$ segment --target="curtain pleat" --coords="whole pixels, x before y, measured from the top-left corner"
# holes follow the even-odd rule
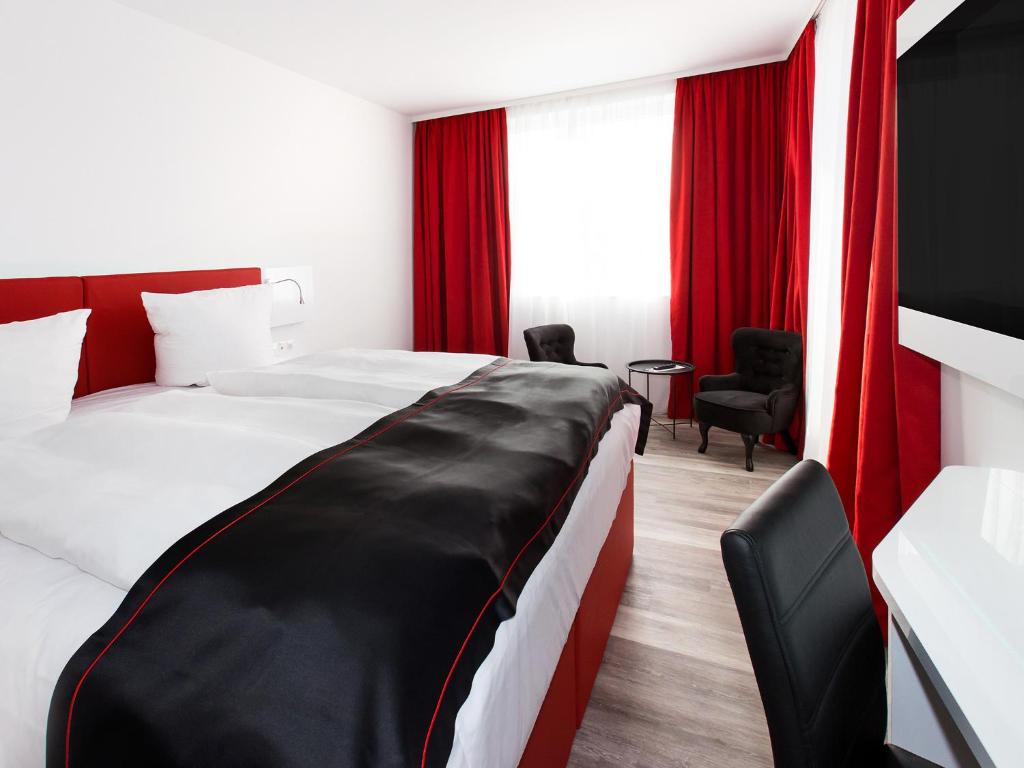
[[[843,500],[854,536],[869,573],[873,549],[940,470],[939,364],[898,345],[897,317],[896,168],[896,21],[908,0],[861,0],[858,9],[851,77],[846,166],[841,335],[835,404],[828,465]],[[876,612],[884,631],[886,624],[886,606],[872,583]]]
[[[418,351],[442,351],[508,355],[510,241],[508,206],[507,135],[505,109],[498,109],[416,123],[414,151],[414,348]]]
[[[788,61],[680,79],[677,86],[671,205],[672,329],[673,356],[696,364],[695,377],[734,370],[730,338],[734,329],[748,325],[806,332],[810,211],[810,165],[814,72],[814,23],[808,25]],[[802,446],[803,427],[802,408],[790,430]],[[688,416],[692,403],[677,397],[677,416]]]
[[[815,28],[813,22],[808,25],[787,61],[783,96],[784,114],[783,140],[782,203],[778,228],[777,244],[771,269],[770,328],[797,332],[804,338],[804,369],[807,358],[808,278],[810,243],[811,179],[813,104],[815,72]],[[804,403],[802,398],[789,428],[802,456],[805,428]],[[786,448],[785,443],[779,436],[772,436],[775,447]]]
[[[769,273],[774,255],[781,202],[782,151],[780,109],[786,65],[778,63],[680,79],[677,83],[671,202],[670,246],[671,260],[671,318],[673,357],[695,363],[695,377],[733,370],[730,336],[735,327],[768,325],[770,293]],[[688,416],[692,403],[675,397],[677,417]]]

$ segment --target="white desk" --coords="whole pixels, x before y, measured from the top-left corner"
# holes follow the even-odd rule
[[[947,467],[873,552],[873,576],[890,610],[889,653],[890,741],[946,766],[1024,766],[1024,473],[973,467]]]

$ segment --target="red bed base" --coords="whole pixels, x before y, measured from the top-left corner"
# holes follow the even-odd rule
[[[562,768],[567,764],[577,728],[581,724],[604,653],[632,561],[634,534],[634,516],[633,467],[621,498],[614,521],[590,578],[552,680],[518,768]]]
[[[0,323],[32,319],[80,308],[92,308],[82,354],[76,397],[120,386],[153,381],[155,372],[152,332],[141,303],[140,292],[176,293],[257,284],[261,281],[260,268],[147,273],[86,277],[21,278],[0,280]],[[590,579],[519,766],[523,768],[561,768],[567,764],[576,731],[582,720],[604,652],[632,560],[633,544],[633,472],[632,467],[613,522]]]

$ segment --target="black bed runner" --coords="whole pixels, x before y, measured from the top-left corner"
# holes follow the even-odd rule
[[[624,401],[650,406],[606,370],[567,366],[526,364],[500,359],[455,386],[428,393],[415,404],[383,419],[354,439],[312,455],[260,493],[217,516],[173,545],[136,583],[113,617],[80,648],[62,672],[51,703],[47,739],[48,768],[110,768],[114,766],[444,766],[452,745],[455,716],[468,695],[474,673],[492,647],[498,624],[512,615],[523,586],[561,528],[600,439]]]

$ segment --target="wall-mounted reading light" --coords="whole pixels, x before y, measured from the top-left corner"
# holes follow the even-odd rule
[[[284,279],[272,280],[268,280],[266,284],[274,285],[288,282],[292,283],[297,287],[299,296],[299,304],[305,304],[302,288],[301,284],[296,280],[292,278],[282,278]]]
[[[308,266],[293,266],[289,267],[262,267],[262,283],[271,286],[274,293],[272,307],[271,324],[272,328],[306,322],[309,318],[315,302],[315,287],[313,269]],[[297,291],[298,301],[292,287],[282,286],[289,283]]]

